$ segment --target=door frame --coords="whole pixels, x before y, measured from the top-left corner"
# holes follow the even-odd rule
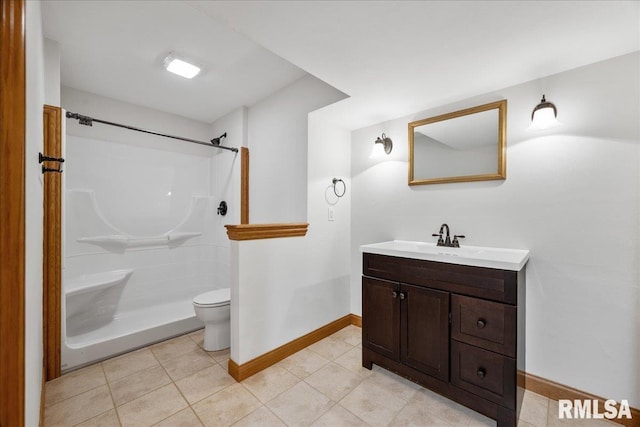
[[[61,373],[61,300],[62,296],[61,287],[62,247],[61,241],[62,229],[61,201],[62,197],[62,180],[61,173],[50,172],[44,174],[43,179],[43,301],[43,330],[44,380],[49,381],[59,377]],[[44,142],[44,154],[49,157],[62,158],[62,108],[45,104],[43,112]],[[64,169],[64,163],[44,161],[43,165],[55,169]]]
[[[0,151],[0,335],[2,342],[0,351],[0,426],[24,426],[25,416],[25,229],[25,161],[26,139],[26,49],[25,0],[0,0],[0,77]]]

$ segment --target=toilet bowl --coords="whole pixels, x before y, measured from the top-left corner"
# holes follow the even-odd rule
[[[211,291],[196,296],[193,300],[194,311],[197,317],[205,323],[204,338],[204,349],[207,351],[217,351],[230,347],[230,287],[217,290]]]

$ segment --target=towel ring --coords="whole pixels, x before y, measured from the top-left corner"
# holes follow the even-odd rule
[[[346,186],[345,182],[341,179],[337,178],[333,178],[332,180],[333,186],[333,190],[335,195],[339,198],[343,197],[345,195],[346,191]],[[341,194],[337,191],[337,183],[340,182],[341,182],[343,187]]]

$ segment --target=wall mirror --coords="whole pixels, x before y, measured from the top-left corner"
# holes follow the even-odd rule
[[[506,99],[491,103],[408,123],[409,151],[409,185],[431,184],[506,179]]]

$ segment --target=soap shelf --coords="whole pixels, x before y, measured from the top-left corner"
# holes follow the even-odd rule
[[[124,269],[118,270],[85,275],[66,281],[65,286],[72,289],[65,290],[65,295],[68,297],[80,295],[88,292],[92,292],[118,285],[124,282],[130,277],[133,272],[133,269]]]
[[[134,237],[126,235],[109,235],[77,238],[77,242],[93,244],[100,246],[107,245],[112,245],[121,248],[139,247],[165,245],[176,244],[180,244],[194,237],[201,236],[201,232],[173,232],[161,236],[141,237]]]

